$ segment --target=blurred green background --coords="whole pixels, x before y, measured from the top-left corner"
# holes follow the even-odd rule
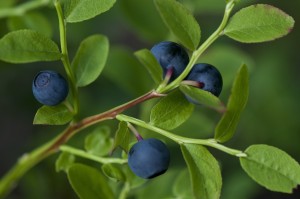
[[[249,145],[262,143],[275,146],[284,150],[300,162],[300,123],[299,110],[300,90],[299,86],[300,74],[299,66],[300,60],[300,30],[298,26],[300,19],[300,1],[275,1],[267,0],[255,1],[244,1],[235,8],[234,13],[240,8],[255,3],[264,3],[273,5],[281,9],[293,17],[296,21],[294,30],[287,36],[271,42],[256,44],[242,44],[223,37],[216,41],[199,60],[213,64],[220,69],[224,80],[224,89],[220,97],[225,103],[229,95],[231,83],[237,69],[242,63],[246,63],[251,71],[250,82],[250,95],[248,105],[243,113],[235,137],[225,145],[241,150],[246,149]],[[108,36],[111,45],[109,59],[103,73],[93,85],[80,89],[81,117],[98,113],[125,102],[151,89],[153,84],[147,72],[133,55],[134,51],[144,48],[149,48],[157,42],[164,40],[176,40],[167,30],[154,7],[152,0],[118,0],[114,7],[109,11],[89,21],[68,25],[68,37],[70,57],[73,57],[81,40],[92,34],[103,34]],[[0,177],[17,161],[22,154],[33,149],[58,134],[64,127],[33,126],[32,122],[35,112],[40,106],[32,96],[31,83],[34,76],[38,71],[46,69],[56,70],[63,73],[63,68],[61,62],[43,62],[17,65],[0,62],[0,168]],[[77,198],[68,183],[65,174],[55,172],[54,164],[57,154],[45,160],[25,175],[18,186],[8,198],[13,199],[33,199],[37,198],[54,199]],[[219,161],[222,169],[223,179],[222,199],[258,199],[262,198],[287,199],[300,199],[300,187],[292,195],[271,192],[260,186],[250,179],[242,170],[237,159],[226,154],[210,149]],[[59,43],[58,27],[55,9],[50,6],[28,13],[27,17],[19,18],[0,19],[0,37],[4,36],[8,31],[28,27],[43,31],[55,41]],[[170,170],[164,175],[150,181],[146,185],[134,190],[137,196],[132,198],[166,198],[172,196],[173,187],[178,171],[183,169],[185,165],[177,145],[171,142],[167,142],[172,150],[172,165]],[[216,29],[221,20],[225,4],[223,0],[179,0],[184,4],[194,13],[201,27],[202,33],[202,42]],[[214,112],[203,107],[197,107],[192,117],[183,125],[175,130],[176,133],[187,136],[202,138],[212,137],[214,127],[220,117]],[[152,101],[125,113],[148,120],[149,110],[155,101]],[[71,142],[74,146],[83,147],[83,137],[89,132],[84,132],[73,138]],[[0,0],[0,9],[12,2],[17,4],[27,2],[21,1]],[[117,129],[117,122],[112,121],[103,123],[112,127],[112,133]],[[39,19],[41,26],[28,23],[32,18]],[[158,136],[149,132],[141,131],[144,136]],[[177,186],[186,184],[186,178],[182,178]]]

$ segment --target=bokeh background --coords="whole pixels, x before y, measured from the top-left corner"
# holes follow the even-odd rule
[[[237,69],[242,63],[246,63],[250,70],[250,92],[249,101],[243,114],[235,137],[225,145],[241,150],[246,149],[249,145],[263,143],[283,149],[300,162],[300,122],[299,111],[300,91],[299,87],[300,73],[299,69],[300,57],[300,30],[298,24],[300,20],[300,1],[293,0],[287,1],[262,0],[258,1],[243,1],[235,8],[234,13],[242,7],[255,3],[271,4],[281,9],[293,17],[296,21],[294,30],[287,36],[271,42],[256,44],[242,44],[224,37],[216,41],[198,61],[213,63],[222,72],[224,80],[224,89],[220,97],[226,103],[230,90],[231,83]],[[81,40],[92,34],[104,34],[110,39],[110,54],[106,67],[101,75],[94,84],[80,90],[81,117],[98,113],[125,102],[151,89],[153,84],[147,72],[133,55],[134,51],[144,48],[149,48],[156,43],[163,40],[171,40],[176,41],[163,24],[151,0],[119,0],[110,11],[85,22],[68,25],[68,41],[70,56],[73,57]],[[0,62],[0,176],[3,176],[21,155],[31,150],[57,135],[64,127],[42,126],[33,126],[32,121],[36,111],[40,106],[32,96],[31,83],[34,76],[38,71],[46,69],[57,70],[64,74],[62,64],[58,62],[42,62],[18,65]],[[18,187],[6,198],[13,199],[23,198],[28,199],[54,199],[77,198],[70,186],[64,173],[56,173],[54,166],[56,154],[41,163],[25,175]],[[258,185],[243,172],[237,159],[226,154],[210,149],[219,161],[222,169],[223,180],[222,199],[260,199],[264,198],[281,199],[300,199],[300,188],[296,189],[292,195],[272,192]],[[180,152],[178,146],[171,142],[167,142],[172,150],[172,165],[167,174],[150,181],[147,185],[134,190],[137,196],[132,198],[172,198],[173,185],[179,171],[186,167]],[[202,42],[215,30],[221,20],[225,3],[221,0],[179,0],[193,12],[201,27],[202,33]],[[29,23],[25,24],[18,18],[0,18],[0,38],[10,31],[28,26],[42,31],[55,41],[59,43],[58,26],[55,10],[50,6],[28,13],[30,16],[37,19],[36,15],[43,15],[46,22],[42,20],[40,26],[36,26]],[[203,107],[196,107],[194,114],[185,124],[173,132],[187,136],[202,138],[212,137],[212,132],[220,116],[210,110]],[[148,120],[149,110],[155,101],[141,105],[125,113]],[[72,139],[71,143],[75,146],[82,147],[84,137],[89,132],[83,132]],[[0,9],[8,6],[9,2],[25,3],[21,0],[17,1],[0,0]],[[117,127],[117,122],[111,121],[103,124],[111,127],[113,133]],[[146,131],[140,130],[144,136],[158,136]],[[176,183],[184,185],[186,181],[182,180]]]

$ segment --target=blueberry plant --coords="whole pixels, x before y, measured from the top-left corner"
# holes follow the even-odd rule
[[[245,43],[256,43],[270,41],[284,36],[290,32],[294,25],[294,19],[279,9],[267,4],[257,4],[246,7],[232,14],[232,10],[239,0],[226,0],[224,15],[219,27],[205,40],[201,42],[201,28],[189,9],[176,0],[154,0],[157,11],[174,39],[159,42],[150,49],[143,49],[133,53],[147,70],[152,78],[155,86],[148,92],[130,101],[98,114],[82,118],[80,114],[79,89],[92,83],[98,78],[106,64],[107,58],[110,52],[108,37],[98,34],[90,36],[82,41],[74,57],[70,58],[67,45],[68,37],[66,30],[69,23],[81,23],[110,10],[116,2],[115,0],[37,0],[23,3],[11,8],[0,10],[0,17],[17,16],[41,7],[51,5],[57,12],[60,41],[60,47],[43,32],[30,29],[22,29],[9,32],[0,39],[0,60],[11,63],[28,63],[40,61],[52,61],[61,60],[66,74],[62,75],[49,69],[38,73],[33,79],[32,88],[34,96],[43,106],[37,111],[33,121],[34,125],[65,125],[65,129],[56,137],[25,155],[0,180],[0,197],[4,198],[14,187],[26,172],[51,155],[60,153],[55,165],[56,171],[64,171],[67,175],[69,182],[79,198],[87,199],[102,198],[124,198],[135,195],[134,189],[143,185],[147,186],[146,182],[167,173],[174,157],[170,152],[168,139],[173,141],[181,152],[189,174],[189,181],[192,191],[183,195],[181,191],[175,190],[172,197],[211,199],[221,198],[222,177],[219,163],[207,148],[212,148],[238,158],[242,168],[255,182],[272,191],[290,193],[300,184],[300,166],[289,154],[275,147],[263,144],[254,144],[243,150],[232,149],[224,144],[234,136],[242,112],[246,106],[249,90],[249,73],[246,65],[242,64],[236,72],[227,103],[222,102],[218,97],[222,91],[223,79],[218,67],[208,63],[202,63],[198,61],[205,51],[221,36],[226,36],[234,40]],[[208,107],[220,114],[220,118],[214,130],[212,137],[208,139],[186,137],[173,132],[174,129],[185,123],[194,111],[195,106]],[[113,139],[105,127],[98,128],[87,135],[84,141],[85,149],[80,149],[67,144],[70,139],[88,127],[108,120],[120,121]],[[125,115],[124,111],[149,101],[156,101],[149,114],[150,121],[141,118]],[[82,161],[78,157],[94,161],[97,165],[101,165],[101,170]],[[150,131],[153,137],[143,139],[144,133]],[[116,152],[119,147],[122,153]]]

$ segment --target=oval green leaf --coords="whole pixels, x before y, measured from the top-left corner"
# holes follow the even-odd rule
[[[87,85],[91,83],[96,80],[102,71],[105,65],[108,56],[109,48],[109,42],[106,36],[100,35],[94,35],[89,37],[82,41],[77,52],[72,64],[76,78],[76,83],[78,87],[82,87]]]
[[[292,193],[293,189],[300,185],[300,165],[290,156],[285,152],[277,148],[271,146],[265,145],[252,145],[245,150],[247,157],[240,158],[240,162],[242,167],[247,174],[255,181],[261,185],[272,191],[282,192],[287,193]]]
[[[131,133],[130,132],[127,125],[127,122],[121,121],[119,124],[118,128],[116,132],[114,142],[113,149],[117,148],[119,145],[127,154],[129,150],[130,138]]]
[[[152,53],[147,49],[143,49],[134,53],[135,55],[138,59],[144,66],[148,71],[155,83],[158,85],[163,81],[162,69]]]
[[[170,130],[174,129],[179,126],[187,120],[191,115],[194,109],[194,105],[188,102],[184,95],[178,90],[177,90],[173,92],[172,92],[162,99],[155,105],[151,111],[150,118],[150,123],[153,125],[163,129]]]
[[[26,63],[40,61],[52,61],[61,59],[61,54],[56,43],[55,43],[50,39],[44,35],[36,31],[30,30],[17,30],[19,31],[14,31],[7,34],[0,40],[0,60],[12,63]]]
[[[116,1],[117,0],[63,0],[64,14],[65,17],[67,22],[72,23],[79,22],[90,19],[98,15],[107,11],[112,8],[112,7]]]
[[[43,106],[39,109],[38,110],[34,118],[33,124],[39,124],[58,125],[62,125],[66,124],[71,121],[73,117],[73,113],[69,111],[69,110],[64,104],[60,104],[56,106]]]
[[[200,89],[196,87],[185,85],[180,85],[180,89],[184,94],[188,96],[193,100],[200,104],[202,104],[209,107],[214,109],[220,112],[225,112],[226,108],[222,102],[221,103],[220,99],[211,93],[207,91]]]
[[[21,16],[17,16],[8,18],[7,23],[10,30],[13,31],[24,29],[30,29],[38,31],[47,36],[50,37],[52,36],[52,28],[50,23],[46,17],[40,13],[38,12],[28,12],[30,13],[25,13],[25,14]]]
[[[55,163],[56,172],[63,171],[67,172],[67,171],[72,165],[75,161],[75,157],[74,155],[67,152],[62,152],[57,159]]]
[[[124,182],[126,181],[126,177],[123,171],[122,170],[121,165],[113,164],[105,164],[101,167],[103,172],[107,177],[108,177],[116,181],[120,181]]]
[[[201,34],[200,27],[198,23],[189,10],[177,1],[173,0],[156,0],[154,1],[159,12],[162,18],[166,25],[170,30],[185,47],[191,50],[195,50],[197,47],[200,41]]]
[[[195,198],[200,199],[216,199],[220,197],[221,190],[222,184],[222,178],[220,168],[218,162],[206,148],[200,145],[190,144],[181,144],[181,150],[189,170],[190,175],[192,183],[192,187]]]
[[[99,127],[94,129],[90,134],[86,136],[84,144],[85,144],[85,149],[87,152],[97,156],[102,156],[107,155],[111,152],[113,144],[113,140],[110,136],[110,128],[106,126],[101,126]]]
[[[279,9],[270,5],[260,4],[256,4],[242,9],[235,14],[230,20],[224,31],[224,34],[233,39],[242,42],[248,43],[263,42],[273,40],[281,37],[289,33],[292,29],[294,25],[294,19]]]
[[[107,184],[107,179],[99,171],[92,167],[86,165],[80,164],[73,164],[68,170],[68,178],[71,185],[74,190],[80,199],[86,199],[102,198],[109,199],[114,199],[114,196],[112,191],[108,183]]]
[[[236,76],[231,90],[231,94],[228,101],[227,105],[227,109],[221,119],[218,123],[215,129],[215,134],[214,138],[218,141],[221,142],[225,142],[232,138],[234,134],[240,119],[240,116],[246,105],[248,99],[249,91],[249,77],[248,70],[246,65],[242,65],[239,70]]]

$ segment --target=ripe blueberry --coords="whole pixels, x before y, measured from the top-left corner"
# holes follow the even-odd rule
[[[167,147],[163,142],[159,140],[154,138],[149,139],[141,140],[132,146],[129,152],[128,160],[128,164],[131,170],[138,176],[142,178],[148,179],[153,178],[162,174],[167,170],[169,165],[170,159],[170,153]]]
[[[173,72],[171,77],[170,80],[173,80],[177,78],[184,70],[189,62],[189,57],[185,49],[178,44],[174,42],[167,41],[163,41],[155,45],[151,48],[151,51],[154,56],[163,69],[163,74],[164,78],[167,72],[170,68],[173,68]]]
[[[66,80],[59,74],[57,72],[51,71],[40,71],[35,77],[32,84],[32,89],[34,97],[41,103],[45,105],[53,106],[58,104],[60,103],[67,97],[68,93],[68,84]]]
[[[189,74],[186,78],[186,80],[188,80],[195,81],[199,83],[201,89],[211,92],[214,96],[219,96],[221,92],[223,83],[221,74],[220,73],[217,68],[209,64],[203,63],[197,63],[199,64],[195,64]]]

